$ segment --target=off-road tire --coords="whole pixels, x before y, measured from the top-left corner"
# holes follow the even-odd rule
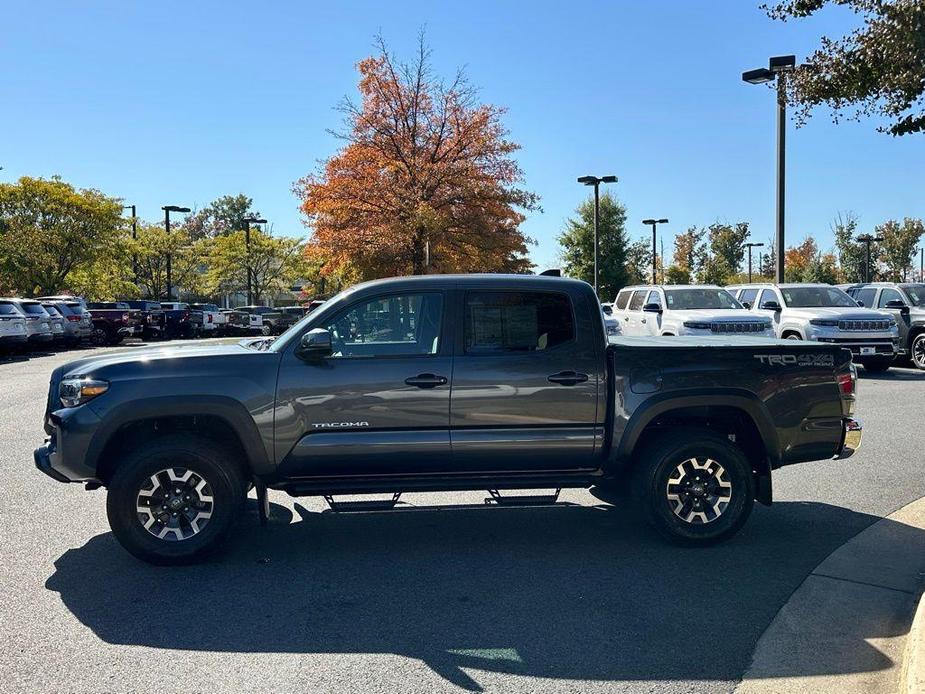
[[[210,439],[189,434],[178,433],[165,435],[145,443],[118,462],[108,488],[107,513],[111,529],[122,546],[137,558],[153,564],[166,565],[192,563],[217,550],[224,541],[237,518],[242,515],[246,485],[235,452]],[[205,481],[211,506],[209,517],[201,521],[202,528],[185,539],[160,539],[145,527],[145,517],[139,510],[140,493],[145,486],[152,486],[152,476],[167,469],[193,471],[192,481]]]
[[[734,535],[747,521],[754,503],[755,485],[752,467],[741,449],[726,438],[708,431],[696,429],[676,429],[651,438],[634,457],[635,465],[631,486],[633,503],[644,515],[647,521],[666,538],[677,544],[704,546],[724,541]],[[677,491],[679,485],[672,485],[670,481],[678,478],[680,466],[686,465],[692,469],[691,459],[709,467],[703,470],[703,477],[708,478],[707,488],[729,484],[728,500],[717,515],[711,518],[705,512],[711,496],[707,496],[700,507],[688,510],[704,517],[692,521],[684,520],[676,509],[682,501],[670,499],[671,493]],[[723,473],[722,478],[714,477],[710,469],[717,470],[716,464]]]

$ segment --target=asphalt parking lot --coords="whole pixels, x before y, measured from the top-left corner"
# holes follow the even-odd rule
[[[757,508],[743,532],[721,547],[693,550],[666,545],[632,515],[583,491],[564,492],[560,506],[535,508],[484,508],[485,493],[409,495],[401,511],[377,514],[332,514],[319,499],[291,499],[275,492],[271,527],[259,528],[253,500],[226,552],[205,564],[181,568],[155,568],[134,560],[117,545],[105,522],[104,493],[56,483],[34,469],[31,450],[42,441],[41,419],[49,374],[54,367],[81,355],[70,352],[0,362],[0,470],[0,544],[3,553],[0,592],[0,691],[301,691],[314,692],[563,691],[730,692],[748,666],[756,641],[803,578],[832,551],[873,522],[925,494],[924,373],[900,368],[878,376],[861,375],[858,415],[865,423],[864,446],[855,458],[794,466],[775,473],[775,506]],[[857,667],[879,667],[873,648],[865,640],[843,646],[855,650]]]

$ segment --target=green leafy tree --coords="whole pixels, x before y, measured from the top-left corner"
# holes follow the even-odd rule
[[[862,18],[863,26],[840,39],[822,38],[821,45],[792,75],[789,85],[789,101],[799,107],[797,115],[799,123],[805,122],[813,108],[825,104],[833,109],[835,121],[845,108],[854,108],[853,118],[874,114],[889,119],[889,124],[878,129],[896,136],[925,131],[925,3],[919,0],[783,0],[765,8],[772,18],[784,20],[807,17],[829,5],[845,5]]]
[[[226,195],[217,199],[204,208],[190,215],[184,224],[192,240],[196,240],[224,235],[244,229],[244,218],[250,216],[260,217],[259,212],[251,209],[254,200],[241,193],[236,195]]]
[[[764,247],[760,248],[760,259],[758,263],[758,272],[761,277],[772,280],[775,276],[776,265],[775,254],[775,241],[769,238]]]
[[[819,283],[836,284],[839,280],[839,269],[837,265],[836,256],[831,253],[818,253],[809,262],[803,272],[802,281],[808,283]]]
[[[647,239],[641,239],[632,243],[627,246],[625,267],[627,272],[627,284],[645,284],[651,282],[652,262],[652,255],[650,241]]]
[[[250,267],[253,298],[256,303],[260,303],[274,293],[289,289],[295,281],[311,270],[304,257],[304,245],[299,239],[272,236],[259,230],[251,230],[250,250],[248,251],[244,231],[233,232],[214,239],[209,257],[209,269],[207,273],[207,286],[210,291],[245,292],[247,285],[247,272]]]
[[[171,289],[174,296],[178,296],[180,291],[196,294],[200,293],[203,287],[205,265],[209,248],[213,242],[209,239],[191,240],[189,233],[184,227],[171,227],[171,232],[168,236],[164,227],[158,224],[138,223],[137,238],[131,245],[130,249],[137,259],[139,281],[138,285],[141,295],[154,300],[168,300],[167,291],[167,256],[171,257]]]
[[[692,280],[692,276],[690,270],[681,267],[676,264],[673,264],[666,269],[665,283],[674,285],[683,284],[690,284]]]
[[[23,177],[16,183],[0,184],[0,284],[23,294],[51,294],[66,288],[68,275],[75,270],[114,253],[116,248],[125,242],[127,232],[122,213],[121,201],[91,189],[77,189],[56,176],[50,179]]]
[[[834,237],[839,266],[839,279],[845,282],[856,282],[863,281],[865,277],[866,248],[855,240],[858,234],[858,219],[853,213],[849,212],[843,215],[839,213],[833,221],[830,227]],[[872,247],[872,259],[876,248]]]
[[[608,191],[600,196],[599,217],[599,291],[602,300],[612,300],[623,286],[630,283],[630,272],[627,266],[627,251],[628,241],[625,228],[626,212],[624,205]],[[560,257],[566,274],[593,284],[594,256],[594,203],[592,198],[580,203],[576,211],[576,218],[567,220],[565,230],[557,237],[561,248]]]
[[[686,271],[689,278],[699,272],[707,256],[706,245],[704,241],[707,231],[691,225],[685,232],[675,236],[674,243],[673,263],[679,270]]]
[[[726,262],[720,256],[712,255],[706,258],[698,275],[699,282],[703,284],[713,284],[722,286],[730,282],[735,275]]]
[[[925,231],[922,220],[917,219],[905,218],[901,224],[893,220],[888,221],[875,228],[875,234],[883,239],[880,245],[880,257],[886,270],[882,273],[882,279],[893,281],[903,281],[907,271],[911,268],[914,255],[919,242]]]
[[[705,283],[722,285],[728,283],[737,273],[743,261],[745,253],[745,244],[749,236],[749,226],[747,222],[740,222],[733,225],[716,222],[707,228],[710,252],[703,262],[698,276],[701,282]]]

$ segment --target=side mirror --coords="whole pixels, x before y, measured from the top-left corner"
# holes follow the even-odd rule
[[[319,359],[331,355],[333,350],[331,335],[329,331],[321,328],[316,328],[307,332],[301,337],[299,346],[296,352],[297,356],[306,359]]]
[[[761,305],[761,309],[768,310],[776,312],[782,311],[782,306],[776,301],[770,300],[765,302]]]
[[[643,311],[645,312],[658,313],[662,313],[662,309],[660,304],[652,302],[654,303],[648,303],[643,306]]]
[[[741,303],[744,308],[748,310],[751,309],[752,305],[751,302],[747,301],[742,301]]]
[[[859,300],[856,301],[856,302],[858,306],[863,308],[865,305],[863,301]]]
[[[893,310],[898,310],[902,313],[905,314],[909,312],[908,306],[901,300],[891,300],[886,303],[885,308]]]

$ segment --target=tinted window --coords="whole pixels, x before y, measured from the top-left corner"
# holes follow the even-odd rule
[[[641,310],[647,292],[646,290],[638,290],[634,293],[629,305],[629,310],[636,311]]]
[[[0,315],[17,315],[20,313],[17,309],[13,304],[0,302]]]
[[[778,298],[773,290],[768,289],[764,289],[761,293],[758,306],[760,308],[767,302],[773,301],[774,302],[779,302]]]
[[[873,288],[864,288],[856,291],[855,296],[856,300],[862,302],[865,307],[873,307],[876,290]]]
[[[901,285],[908,298],[910,303],[915,306],[925,306],[925,284],[911,284],[907,285]]]
[[[662,305],[660,293],[654,290],[650,291],[646,301],[647,304],[656,304],[660,306]]]
[[[439,340],[442,312],[442,296],[437,293],[398,295],[373,299],[357,304],[343,312],[326,326],[332,336],[333,348],[333,357],[358,357],[403,356],[436,354],[439,348]]]
[[[843,291],[835,287],[806,286],[802,287],[794,287],[780,289],[787,306],[794,308],[817,307],[857,307],[856,302]]]
[[[62,315],[55,307],[51,306],[42,306],[48,314],[53,317],[59,317]]]
[[[901,301],[905,303],[902,296],[897,290],[890,288],[886,288],[881,291],[881,293],[879,298],[878,307],[884,309],[889,301]]]
[[[616,302],[616,307],[619,311],[625,309],[629,301],[632,292],[627,290],[619,292]]]
[[[740,302],[744,303],[748,302],[752,306],[754,307],[754,302],[758,294],[758,290],[754,288],[740,290],[741,291],[738,298]]]
[[[469,353],[496,353],[541,351],[572,341],[575,337],[575,328],[571,302],[567,295],[557,293],[537,292],[470,292],[466,297],[465,320],[465,350]]]
[[[688,289],[666,290],[666,296],[669,308],[676,310],[709,309],[739,309],[739,305],[729,292],[723,289],[709,288],[702,289]]]
[[[47,313],[41,305],[37,303],[21,303],[20,306],[21,310],[27,314],[32,314],[47,315]]]
[[[62,303],[54,304],[54,308],[60,313],[65,316],[70,315],[79,315],[80,313],[79,309],[75,309],[70,305]]]

